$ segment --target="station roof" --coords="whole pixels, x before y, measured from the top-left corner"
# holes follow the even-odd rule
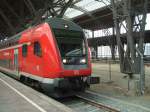
[[[86,23],[90,23],[93,21],[106,13],[108,13],[111,11],[107,9],[107,11],[103,13],[103,12],[105,9],[105,7],[103,11],[102,8],[106,5],[102,3],[97,1],[98,0],[1,0],[0,7],[0,36],[1,38],[4,37],[16,34],[16,33],[21,31],[27,28],[33,21],[34,23],[39,19],[43,18],[46,16],[52,17],[57,16],[63,17],[68,19],[72,19],[73,21],[78,23],[78,24],[82,25],[87,28],[88,27],[92,25]],[[98,27],[93,25],[92,27]],[[108,16],[110,16],[109,13]],[[110,19],[110,17],[107,18]],[[106,18],[105,21],[107,21]],[[105,0],[108,1],[110,0]],[[100,13],[98,12],[101,11]]]
[[[112,12],[109,8],[110,0],[1,0],[0,7],[0,38],[16,34],[16,33],[21,31],[25,29],[34,23],[39,23],[36,21],[40,20],[45,17],[56,17],[54,16],[62,17],[73,20],[75,23],[79,24],[82,28],[93,30],[106,28],[113,27],[113,19]],[[150,11],[150,5],[148,5],[149,7],[149,13]],[[101,2],[99,1],[103,1],[106,3]]]
[[[83,14],[88,14],[86,15],[92,16],[91,12],[101,8],[105,6],[105,4],[101,2],[94,0],[82,0],[72,6],[66,10],[65,15],[70,18],[73,18],[79,16]],[[111,3],[107,1],[109,0],[105,0],[108,6],[109,4]]]

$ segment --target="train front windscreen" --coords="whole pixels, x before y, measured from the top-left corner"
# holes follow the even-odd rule
[[[59,30],[55,30],[54,33],[56,37],[57,42],[61,56],[63,64],[66,65],[87,65],[87,47],[85,43],[85,40],[83,32],[74,31],[70,31],[66,30],[67,31]]]

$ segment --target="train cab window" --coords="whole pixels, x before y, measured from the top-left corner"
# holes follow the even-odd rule
[[[42,56],[42,52],[40,43],[38,42],[34,42],[34,54],[40,57]]]
[[[22,56],[25,57],[27,56],[27,45],[23,45],[22,48]]]

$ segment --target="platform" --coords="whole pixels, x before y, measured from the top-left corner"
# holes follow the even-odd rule
[[[7,76],[2,73],[0,73],[0,112],[73,112],[71,109],[62,104],[47,96],[34,90],[31,88],[13,79]]]
[[[144,95],[139,96],[137,89],[135,89],[139,86],[136,86],[136,78],[134,75],[133,79],[130,79],[128,84],[128,78],[124,76],[126,76],[126,75],[120,72],[120,65],[116,63],[111,63],[111,67],[110,66],[109,63],[99,62],[97,62],[92,64],[93,74],[97,74],[96,75],[101,77],[101,81],[100,84],[92,85],[91,85],[89,90],[99,94],[106,97],[101,100],[103,101],[107,101],[105,98],[107,98],[109,102],[112,101],[112,105],[115,105],[116,100],[117,102],[121,102],[126,105],[129,105],[127,109],[134,107],[139,107],[146,111],[139,111],[141,110],[137,108],[139,112],[143,112],[147,111],[150,112],[150,74],[150,70],[149,66],[145,66],[145,72],[146,80],[145,78],[146,85],[144,86],[146,86]],[[121,103],[119,103],[118,107],[119,106],[122,106]],[[111,74],[111,81],[110,78],[110,72]],[[128,86],[130,87],[128,90]],[[112,68],[110,70],[109,69],[109,68]],[[138,111],[134,111],[135,112],[137,112]],[[127,112],[129,111],[124,111]],[[112,100],[113,98],[113,101]],[[117,103],[116,104],[117,106]]]

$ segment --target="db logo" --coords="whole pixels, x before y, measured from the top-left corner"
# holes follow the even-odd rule
[[[74,74],[77,75],[79,74],[79,70],[74,70]]]

